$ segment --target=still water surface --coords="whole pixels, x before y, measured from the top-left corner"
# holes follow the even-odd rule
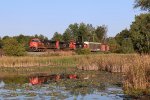
[[[58,86],[54,86],[49,84],[36,85],[32,85],[27,83],[20,85],[15,84],[17,85],[11,84],[13,85],[8,85],[4,83],[6,85],[4,85],[3,84],[3,82],[1,82],[1,86],[3,85],[3,86],[3,87],[0,88],[0,100],[15,100],[13,99],[22,100],[51,100],[63,100],[61,99],[70,100],[87,100],[91,99],[100,100],[122,100],[123,92],[121,88],[119,87],[108,87],[103,90],[98,90],[94,88],[82,87],[80,88],[81,90],[74,90],[74,92],[71,90],[69,90],[65,87]],[[83,89],[87,90],[88,91],[84,91]]]
[[[112,82],[112,80],[117,79],[119,79],[118,75],[117,77],[112,75],[108,78],[103,76],[104,74],[102,75],[88,75],[88,79],[83,77],[84,78],[72,79],[61,79],[57,81],[55,80],[48,80],[45,82],[40,84],[34,85],[31,84],[28,78],[20,78],[19,76],[19,81],[16,77],[9,79],[10,78],[1,79],[0,86],[0,100],[123,100],[124,95],[123,92],[121,85],[114,85],[118,82]],[[14,81],[16,80],[17,82]]]

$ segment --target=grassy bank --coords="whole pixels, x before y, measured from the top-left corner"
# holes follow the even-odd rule
[[[150,91],[150,56],[148,55],[144,55],[142,56],[134,54],[127,55],[115,54],[106,54],[108,55],[102,54],[94,54],[92,55],[84,55],[64,56],[46,56],[38,57],[40,56],[14,57],[1,57],[0,60],[0,65],[1,69],[0,72],[4,74],[0,74],[5,76],[5,73],[11,74],[15,74],[19,75],[24,74],[44,72],[44,73],[49,72],[51,72],[51,68],[56,67],[58,67],[56,71],[58,73],[63,70],[65,73],[65,68],[77,68],[83,70],[97,70],[106,71],[114,73],[115,72],[119,72],[123,73],[124,79],[123,83],[123,87],[125,91],[125,93],[130,94],[139,94],[143,93],[144,94],[148,94]],[[71,72],[75,72],[74,70]]]
[[[59,57],[61,56],[57,57],[42,57],[34,56],[32,57],[28,56],[26,57],[1,57],[0,60],[0,67],[34,67],[49,66],[74,66],[72,65],[76,64],[76,60],[75,57],[68,56],[64,57]]]

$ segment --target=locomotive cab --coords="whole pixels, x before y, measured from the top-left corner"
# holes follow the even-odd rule
[[[29,46],[31,51],[37,51],[41,49],[44,49],[45,48],[44,45],[40,40],[41,39],[35,38],[34,38],[30,40]]]

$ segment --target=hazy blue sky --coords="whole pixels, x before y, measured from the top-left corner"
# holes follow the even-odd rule
[[[77,22],[77,23],[81,23],[81,22],[93,24],[93,26],[103,25],[104,24],[108,26],[108,36],[115,36],[117,33],[126,28],[129,28],[130,25],[134,20],[135,15],[141,13],[139,9],[133,9],[134,0],[0,0],[0,36],[8,35],[12,36],[20,34],[28,35],[37,34],[42,34],[50,38],[54,35],[52,34],[57,31],[63,33],[70,23],[71,24]]]

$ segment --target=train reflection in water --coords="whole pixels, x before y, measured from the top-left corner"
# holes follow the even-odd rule
[[[34,75],[29,77],[29,83],[32,83],[30,84],[35,85],[47,83],[50,81],[58,81],[62,79],[78,79],[79,77],[75,74],[65,74],[67,75],[63,74],[59,75],[55,74],[51,75]]]

